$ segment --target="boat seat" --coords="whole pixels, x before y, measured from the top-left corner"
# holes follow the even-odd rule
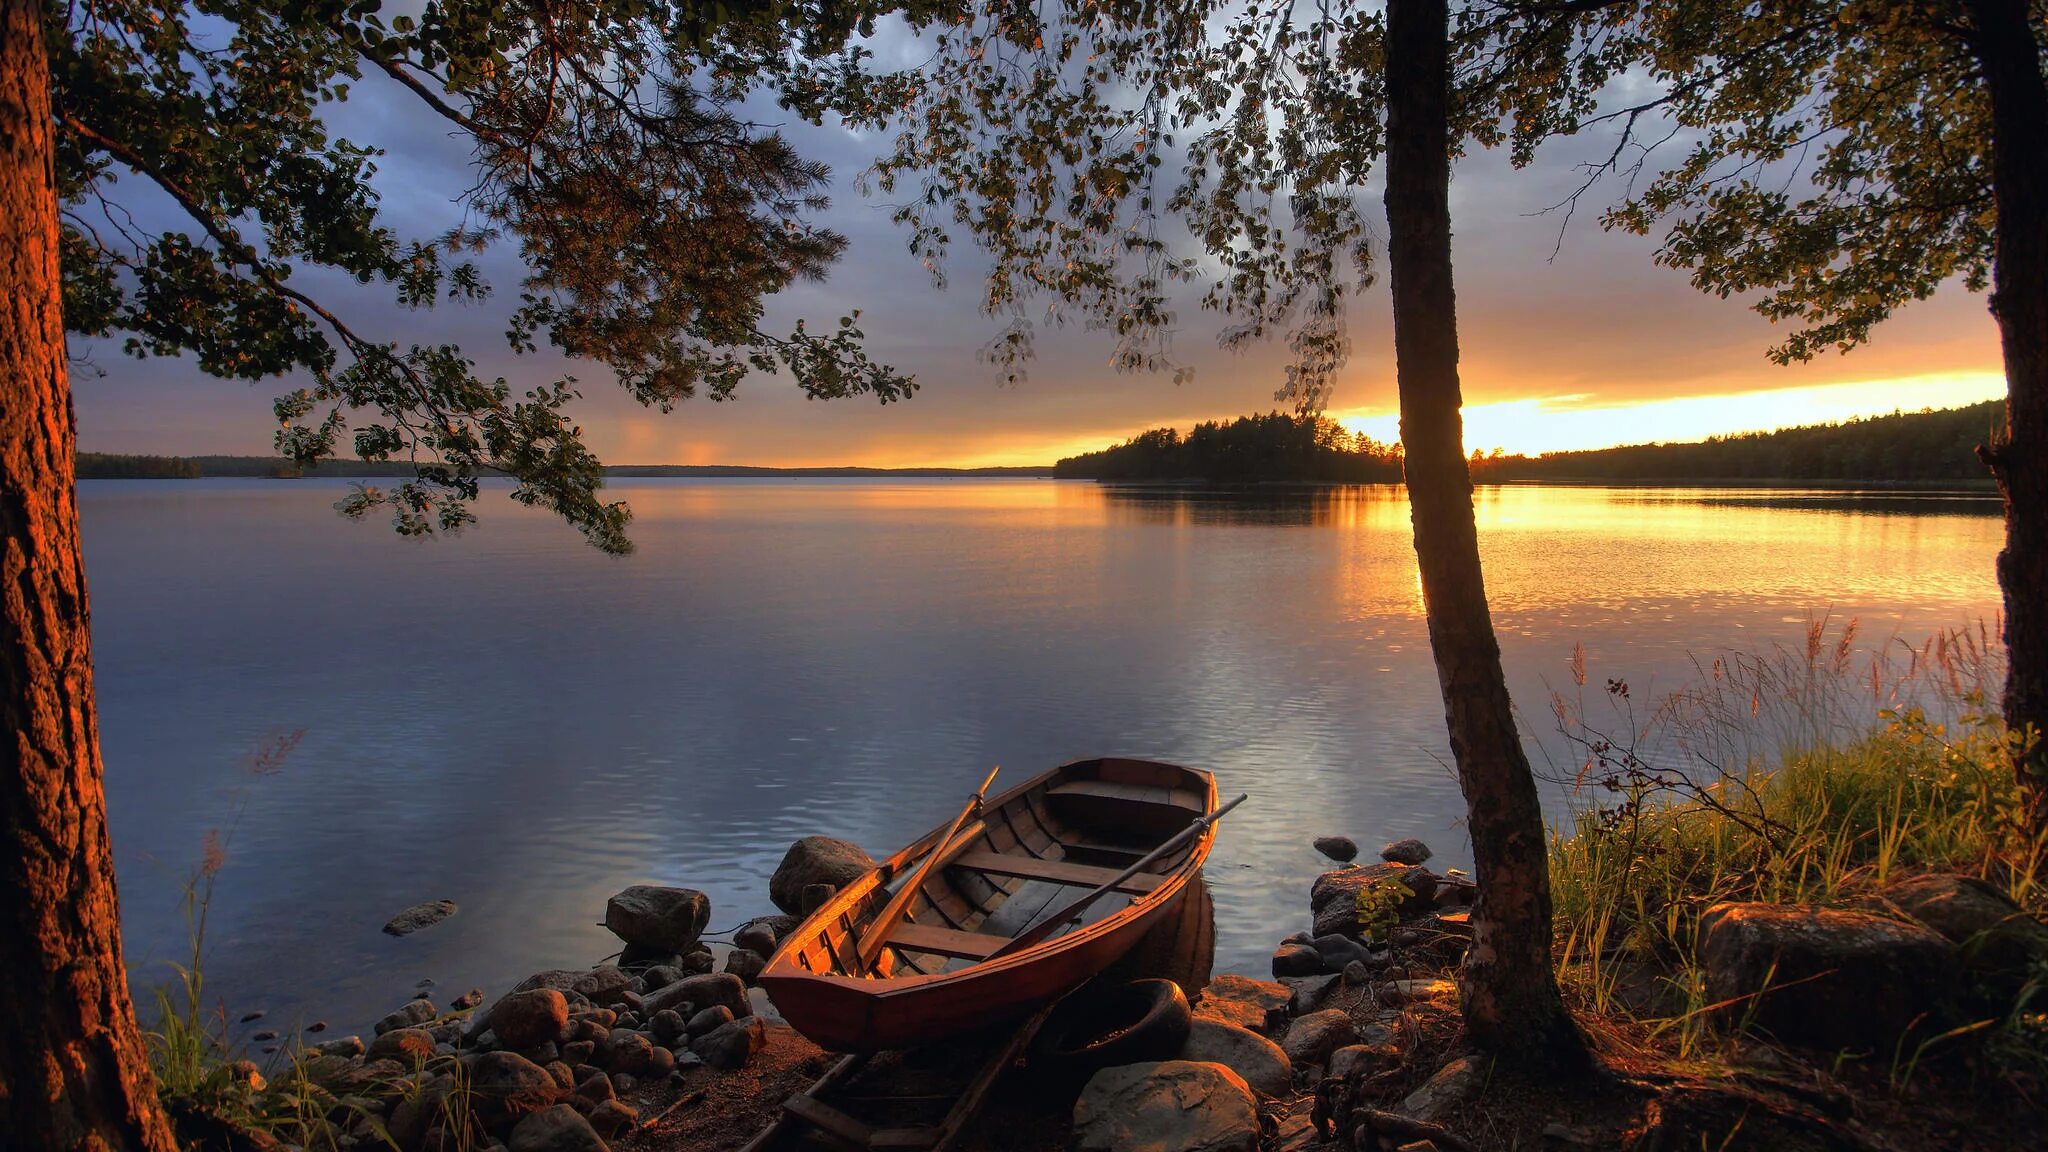
[[[890,932],[887,942],[889,946],[907,951],[974,960],[984,960],[1009,942],[1007,937],[917,924],[905,921],[900,923]]]
[[[1047,789],[1047,794],[1053,796],[1071,795],[1113,799],[1152,805],[1177,807],[1201,814],[1205,808],[1205,798],[1192,789],[1088,779],[1077,779],[1056,784]]]
[[[985,851],[966,852],[952,861],[953,866],[999,876],[1048,881],[1060,885],[1093,889],[1115,880],[1122,870],[1118,869]],[[1140,896],[1150,892],[1169,879],[1163,875],[1141,872],[1129,877],[1115,887],[1117,892]]]

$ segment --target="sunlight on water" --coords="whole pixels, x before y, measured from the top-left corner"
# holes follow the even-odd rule
[[[1393,487],[1221,495],[1037,481],[632,481],[613,486],[634,507],[635,556],[605,558],[549,518],[488,495],[481,526],[456,540],[408,541],[327,510],[344,486],[330,481],[87,482],[81,486],[110,799],[130,960],[147,983],[182,951],[177,893],[207,827],[234,825],[215,908],[209,986],[237,1008],[361,1029],[429,977],[450,997],[476,984],[496,993],[536,968],[592,963],[615,947],[598,923],[606,896],[631,882],[689,884],[712,894],[714,928],[769,911],[765,879],[792,838],[841,834],[881,855],[944,819],[992,762],[1013,782],[1068,759],[1115,752],[1206,767],[1253,798],[1227,821],[1209,871],[1218,916],[1218,970],[1262,971],[1274,939],[1305,924],[1312,835],[1344,831],[1367,843],[1421,835],[1447,867],[1467,863],[1402,496]],[[1507,669],[1539,753],[1549,735],[1543,702],[1579,642],[1599,675],[1676,685],[1695,654],[1796,643],[1809,613],[1862,618],[1871,645],[1996,612],[1997,502],[1988,498],[1517,487],[1479,493],[1482,545]],[[377,930],[400,907],[444,895],[462,906],[447,923],[401,941]],[[279,777],[252,781],[242,763],[267,736],[303,728],[306,736]]]

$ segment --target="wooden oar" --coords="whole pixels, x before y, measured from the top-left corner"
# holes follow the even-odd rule
[[[999,770],[999,765],[991,770],[981,786],[959,813],[916,871],[897,891],[890,901],[862,933],[857,946],[858,967],[862,971],[869,971],[887,946],[890,933],[907,912],[910,902],[933,867],[948,854],[954,835],[978,808]]]
[[[1015,937],[989,955],[982,963],[990,962],[1037,945],[1065,924],[1081,914],[1095,902],[1146,869],[1151,863],[1204,832],[1218,820],[1248,798],[1248,794],[1242,794],[1209,815],[1197,819],[1181,831],[1126,868],[1115,877],[1077,899],[1058,913]]]

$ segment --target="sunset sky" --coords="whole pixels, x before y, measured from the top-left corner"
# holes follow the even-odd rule
[[[1763,353],[1781,334],[1738,302],[1696,294],[1682,272],[1654,266],[1652,240],[1604,233],[1583,210],[1556,252],[1558,219],[1536,214],[1575,184],[1573,164],[1602,146],[1592,139],[1552,147],[1533,168],[1515,173],[1500,154],[1477,153],[1460,163],[1452,190],[1469,447],[1534,452],[1710,435],[1973,402],[2003,394],[1998,345],[1983,299],[1953,287],[1893,317],[1870,346],[1792,369],[1774,366]],[[691,400],[669,416],[638,408],[593,364],[574,369],[586,399],[574,410],[593,446],[607,462],[874,466],[1040,464],[1148,429],[1270,409],[1284,353],[1272,345],[1239,355],[1215,350],[1216,321],[1190,304],[1181,310],[1176,351],[1198,369],[1191,383],[1111,371],[1109,338],[1077,329],[1041,329],[1029,380],[1005,386],[976,354],[998,325],[977,312],[979,264],[969,250],[955,255],[951,291],[938,292],[910,256],[883,203],[860,197],[852,181],[885,140],[787,121],[801,149],[832,164],[836,196],[824,219],[853,243],[825,285],[803,285],[772,302],[768,329],[784,331],[800,315],[822,325],[858,307],[874,356],[918,377],[922,390],[905,404],[807,401],[786,377],[750,377],[730,403]],[[212,381],[183,361],[129,359],[116,342],[73,342],[80,442],[86,451],[268,454],[273,430],[269,400],[287,385]],[[464,147],[393,85],[367,77],[334,120],[341,134],[388,148],[378,179],[393,224],[412,235],[434,235],[458,220],[457,194],[467,185]],[[307,273],[293,283],[313,287],[360,329],[403,343],[455,340],[490,373],[521,386],[545,381],[563,369],[558,357],[507,352],[502,304],[411,313],[336,278]],[[1353,354],[1329,414],[1384,440],[1397,436],[1389,309],[1384,281],[1350,308]],[[517,258],[502,247],[487,256],[484,269],[503,300],[517,299]],[[168,221],[158,205],[136,204],[143,218]],[[1379,220],[1377,186],[1365,191]]]

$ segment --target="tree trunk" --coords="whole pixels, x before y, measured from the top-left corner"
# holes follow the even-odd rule
[[[2003,596],[2007,675],[2002,702],[2005,721],[2013,732],[2032,730],[2036,742],[2018,766],[2033,831],[2048,832],[2048,727],[2048,89],[2026,0],[1966,0],[1973,24],[1974,47],[1992,109],[1992,183],[1996,212],[1992,310],[1999,325],[2008,390],[2008,432],[2003,441],[1982,450],[2004,497],[2006,544],[1996,563]]]
[[[19,1151],[172,1149],[170,1128],[157,1102],[122,963],[94,708],[87,610],[74,491],[74,436],[62,326],[49,80],[43,35],[44,6],[36,0],[0,0],[0,579],[0,611],[6,631],[0,649],[0,713],[10,770],[0,776],[0,1146]]]
[[[1445,0],[1389,0],[1386,49],[1388,245],[1406,481],[1428,626],[1446,709],[1450,741],[1465,800],[1479,886],[1473,940],[1459,977],[1467,1032],[1472,1042],[1492,1052],[1577,1065],[1586,1057],[1583,1041],[1563,1005],[1552,968],[1552,909],[1548,879],[1547,839],[1535,782],[1516,730],[1483,584],[1469,469],[1463,446],[1448,195],[1449,178],[1447,9]]]

